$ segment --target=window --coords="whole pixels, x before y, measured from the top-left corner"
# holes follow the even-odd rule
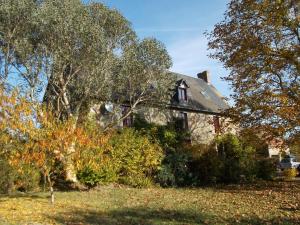
[[[178,97],[179,101],[187,101],[187,92],[186,88],[178,88]]]
[[[218,134],[221,132],[220,119],[218,116],[214,116],[213,118],[213,122],[215,130],[215,133]]]
[[[130,115],[123,119],[123,127],[132,127],[133,125],[133,116],[131,113]],[[122,106],[122,116],[126,116],[126,114],[130,111],[130,107],[128,106]]]
[[[180,111],[178,120],[179,124],[179,128],[184,131],[187,131],[188,129],[188,118],[187,113],[181,112]]]
[[[205,91],[204,89],[200,87],[200,92],[206,99],[210,99],[210,97],[206,89]]]

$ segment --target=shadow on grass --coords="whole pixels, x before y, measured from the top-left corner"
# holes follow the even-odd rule
[[[125,209],[109,211],[110,212],[100,212],[88,210],[83,211],[79,210],[71,211],[60,215],[54,218],[53,217],[49,218],[60,224],[70,224],[74,225],[78,224],[100,224],[113,225],[117,224],[124,225],[138,225],[167,224],[205,224],[206,219],[213,217],[206,214],[201,213],[197,214],[190,212],[167,210],[162,209],[158,210],[145,208],[125,208]]]
[[[218,191],[220,191],[234,193],[239,193],[245,191],[270,191],[270,190],[278,192],[286,193],[287,189],[291,192],[291,191],[295,191],[296,192],[300,191],[300,182],[288,182],[284,181],[280,182],[276,181],[261,181],[263,182],[252,183],[248,183],[237,185],[239,184],[227,185],[218,185],[214,187],[212,187]]]
[[[201,224],[229,224],[234,225],[243,224],[260,225],[264,224],[285,225],[290,225],[299,224],[300,220],[296,219],[278,218],[274,218],[270,220],[261,219],[256,217],[246,218],[225,218],[205,213],[193,211],[168,210],[160,209],[159,210],[146,208],[127,208],[119,210],[115,210],[107,212],[100,212],[93,210],[76,210],[65,213],[55,217],[48,218],[57,222],[55,223],[72,225],[87,224],[94,225],[98,224],[115,225],[143,225],[166,224],[184,224],[188,225]]]
[[[18,193],[6,194],[0,194],[0,201],[5,201],[5,199],[16,198],[20,198],[37,199],[45,199],[48,197],[45,195],[31,193],[27,193],[17,192]]]

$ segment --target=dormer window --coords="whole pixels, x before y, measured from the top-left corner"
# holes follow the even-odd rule
[[[180,80],[178,83],[177,90],[178,101],[181,102],[186,102],[188,101],[187,90],[188,86],[184,80]]]
[[[179,101],[187,101],[187,92],[186,88],[179,87],[178,90],[178,97]]]

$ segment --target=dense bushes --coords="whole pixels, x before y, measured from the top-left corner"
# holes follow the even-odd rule
[[[82,154],[79,160],[83,161],[78,168],[78,177],[80,181],[89,186],[94,186],[100,183],[117,182],[136,187],[143,187],[153,184],[153,179],[161,164],[163,153],[161,148],[158,144],[150,142],[147,137],[141,135],[133,129],[125,129],[120,132],[116,132],[110,136],[108,143],[107,143],[95,151],[83,151],[85,152],[89,152],[89,154]],[[95,165],[95,160],[98,162]]]
[[[252,145],[248,139],[242,136],[239,137],[232,134],[226,134],[218,137],[209,145],[198,144],[196,145],[191,145],[184,143],[188,134],[181,132],[177,132],[175,124],[170,124],[166,126],[161,126],[149,123],[139,118],[136,122],[136,129],[143,134],[147,136],[150,140],[158,142],[164,150],[164,157],[162,165],[156,178],[157,182],[162,186],[194,186],[218,183],[226,183],[249,182],[259,179],[271,179],[275,176],[276,170],[276,162],[270,159],[261,157],[261,149],[257,149],[262,145]]]
[[[219,160],[222,162],[221,172],[222,171],[221,175],[218,179],[222,182],[229,183],[236,182],[240,181],[244,179],[247,180],[251,180],[255,179],[256,175],[256,167],[255,150],[254,148],[243,143],[237,136],[230,134],[225,135],[217,138],[216,140],[218,155]]]
[[[257,178],[263,179],[266,180],[270,180],[275,178],[276,174],[277,167],[278,161],[275,159],[268,158],[265,158],[257,160]]]
[[[76,146],[76,150],[73,158],[79,181],[89,187],[94,187],[99,184],[116,183],[137,187],[146,187],[157,183],[164,187],[170,187],[195,186],[220,183],[252,182],[256,179],[271,179],[275,176],[276,168],[276,163],[256,153],[256,149],[241,137],[230,134],[219,136],[209,145],[191,145],[186,142],[188,134],[177,130],[175,123],[162,126],[147,123],[142,120],[137,120],[135,127],[121,130],[116,130],[106,133],[100,133],[97,126],[84,126],[84,140],[88,140],[86,145],[82,144]],[[37,188],[40,181],[40,174],[32,165],[10,164],[4,158],[0,160],[0,192],[6,192],[16,190],[28,191]]]
[[[0,193],[9,193],[17,190],[20,191],[24,191],[26,192],[36,190],[39,188],[40,178],[40,174],[38,170],[32,166],[27,164],[15,166],[10,165],[8,161],[7,161],[4,157],[0,158]]]
[[[147,123],[144,119],[137,117],[135,120],[135,129],[141,134],[145,136],[154,143],[158,143],[162,148],[164,150],[164,154],[161,166],[158,173],[156,177],[156,181],[163,187],[172,186],[182,186],[191,185],[194,181],[193,176],[189,168],[189,164],[191,160],[191,153],[186,151],[187,146],[186,141],[190,134],[178,130],[176,126],[176,122],[165,125],[158,125],[151,123]]]
[[[156,178],[157,182],[162,186],[164,187],[171,186],[184,186],[191,182],[193,179],[189,176],[191,175],[188,167],[189,160],[189,156],[187,154],[180,152],[173,151],[169,150],[165,155],[161,168]]]
[[[238,136],[231,134],[227,134],[219,136],[209,145],[188,145],[184,144],[185,134],[177,132],[173,125],[165,126],[156,126],[152,124],[147,124],[143,121],[139,121],[138,129],[147,134],[150,138],[158,141],[165,150],[165,155],[161,169],[157,176],[157,181],[163,186],[192,186],[220,183],[252,182],[257,179],[273,179],[276,174],[276,161],[262,156],[261,151],[262,145],[254,145],[245,136]]]

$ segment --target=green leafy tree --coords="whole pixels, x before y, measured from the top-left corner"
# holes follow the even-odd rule
[[[286,137],[291,138],[299,134],[300,128],[300,78],[299,80],[300,68],[299,60],[300,54],[300,36],[299,31],[300,27],[299,6],[299,0],[278,0],[274,1],[270,0],[232,0],[229,4],[225,15],[225,19],[216,25],[214,29],[208,36],[210,41],[209,48],[214,51],[211,56],[221,61],[231,73],[224,79],[230,83],[234,93],[232,97],[235,102],[234,108],[229,113],[244,127],[249,127],[260,129],[271,138],[276,137]]]
[[[137,41],[125,48],[124,53],[120,58],[116,68],[115,77],[113,78],[112,93],[113,95],[111,99],[116,105],[125,104],[129,106],[128,111],[112,123],[111,122],[110,126],[115,124],[127,117],[138,110],[138,106],[142,105],[160,107],[165,107],[169,102],[172,93],[171,89],[175,81],[172,75],[167,71],[172,65],[171,59],[164,45],[155,39],[148,38],[140,41]]]
[[[2,0],[0,7],[0,55],[2,84],[12,79],[16,84],[16,76],[24,81],[22,89],[28,98],[34,101],[39,99],[41,91],[46,89],[44,100],[50,109],[61,121],[74,120],[73,130],[75,131],[81,118],[87,115],[91,106],[107,101],[112,101],[118,104],[128,103],[131,107],[127,114],[123,116],[120,120],[130,115],[139,104],[166,98],[169,92],[170,77],[166,71],[171,65],[171,61],[164,46],[157,41],[152,39],[138,40],[128,21],[116,10],[110,9],[100,3],[84,3],[79,0],[45,0],[39,1],[31,0],[11,1]],[[66,168],[68,180],[77,181],[72,164],[72,154],[75,150],[75,145],[71,143],[66,154]]]
[[[42,84],[41,73],[42,75],[43,59],[39,54],[41,50],[39,45],[37,45],[36,26],[36,19],[35,15],[39,1],[33,0],[22,0],[18,1],[8,0],[1,0],[0,3],[0,84],[9,90],[11,86],[15,86],[20,83],[24,94],[32,99],[36,97],[40,93]],[[18,78],[20,82],[17,82]]]

